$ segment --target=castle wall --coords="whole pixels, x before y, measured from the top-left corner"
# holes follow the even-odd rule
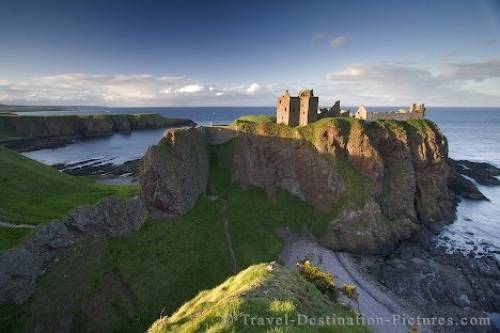
[[[299,126],[305,126],[310,123],[316,121],[318,117],[317,113],[319,101],[318,97],[313,97],[305,96],[300,98],[300,109]]]
[[[299,125],[299,98],[297,97],[285,96],[281,96],[277,102],[277,111],[276,118],[278,124],[286,124],[290,126],[295,126]]]
[[[404,121],[414,119],[423,119],[424,117],[423,113],[419,112],[409,112],[405,113],[401,112],[368,112],[366,118],[364,119],[369,121],[384,120],[393,120]]]

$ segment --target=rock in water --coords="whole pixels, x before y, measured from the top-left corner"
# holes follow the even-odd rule
[[[140,187],[140,196],[151,216],[155,218],[166,217],[171,217],[184,214],[194,206],[199,195],[205,192],[208,180],[209,162],[208,150],[201,128],[184,128],[182,129],[169,129],[165,133],[159,144],[152,146],[148,149],[141,162]]]

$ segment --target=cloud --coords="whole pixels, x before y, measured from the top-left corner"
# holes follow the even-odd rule
[[[0,79],[0,99],[2,103],[19,104],[90,105],[131,106],[226,105],[273,105],[277,86],[272,84],[260,84],[256,82],[234,86],[219,86],[180,76],[157,76],[149,74],[128,75],[120,74],[96,74],[72,73],[37,77],[24,81],[10,82]]]
[[[342,97],[357,104],[363,103],[375,105],[402,105],[414,102],[423,102],[434,105],[469,105],[473,106],[482,105],[496,106],[500,105],[499,93],[500,89],[500,58],[481,62],[467,63],[452,63],[444,64],[438,68],[433,70],[426,68],[387,63],[361,64],[350,64],[325,76],[328,82],[322,90],[336,96],[342,95]]]
[[[253,95],[255,95],[258,91],[260,89],[260,85],[257,83],[252,83],[246,90],[247,93]]]
[[[188,85],[183,87],[179,89],[179,92],[187,94],[199,93],[205,90],[205,87],[202,85],[198,84],[194,84],[192,85]]]
[[[347,43],[349,40],[347,37],[343,36],[337,36],[337,37],[331,40],[330,43],[330,47],[335,49],[338,48],[339,48]]]

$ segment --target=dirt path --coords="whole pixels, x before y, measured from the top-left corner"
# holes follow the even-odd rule
[[[0,228],[10,228],[17,229],[21,228],[30,229],[34,229],[37,227],[33,225],[23,224],[14,224],[0,221]]]
[[[236,259],[229,230],[229,222],[227,216],[227,205],[225,201],[226,200],[221,200],[223,204],[222,209],[222,217],[224,229],[224,233],[226,238],[226,241],[228,248],[233,264],[233,269],[234,273],[237,273],[238,271]]]
[[[324,270],[330,272],[336,280],[338,286],[349,283],[356,285],[358,294],[359,311],[364,319],[367,326],[377,333],[407,333],[409,328],[400,318],[415,318],[415,315],[410,315],[397,301],[367,278],[357,269],[356,265],[347,254],[339,252],[334,252],[321,246],[313,239],[307,235],[299,238],[295,237],[288,229],[279,229],[276,233],[287,242],[281,253],[280,257],[287,267],[295,268],[297,262],[306,259],[319,266]],[[430,332],[430,329],[423,327],[418,327],[418,332]]]

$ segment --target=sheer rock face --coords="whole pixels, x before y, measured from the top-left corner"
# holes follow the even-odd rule
[[[291,129],[277,136],[274,124],[255,125],[249,131],[247,127],[236,141],[234,151],[233,180],[245,186],[253,185],[265,188],[269,194],[279,188],[294,194],[321,210],[327,212],[338,206],[339,202],[346,198],[352,201],[357,198],[366,197],[357,207],[346,206],[332,219],[332,223],[320,240],[332,249],[371,254],[388,252],[399,242],[410,237],[423,224],[430,226],[451,222],[454,217],[454,205],[448,192],[446,159],[448,152],[446,139],[434,124],[422,121],[416,124],[384,124],[353,121],[346,128],[336,123],[327,123],[316,127],[309,133],[299,129]],[[364,188],[351,192],[355,185],[344,168],[350,168],[364,182]]]
[[[234,152],[234,164],[232,168],[232,179],[244,187],[253,186],[263,187],[270,195],[278,189],[285,190],[310,203],[317,208],[323,210],[328,210],[330,204],[340,198],[346,190],[338,172],[330,166],[329,156],[325,154],[321,155],[311,148],[310,144],[299,139],[288,139],[265,135],[244,133],[236,141],[236,146]]]
[[[142,159],[141,164],[140,187],[140,196],[152,218],[180,216],[193,208],[199,195],[205,192],[208,180],[209,158],[203,131],[198,128],[185,128],[183,129],[170,129],[166,131],[164,136],[158,144],[150,147]]]

